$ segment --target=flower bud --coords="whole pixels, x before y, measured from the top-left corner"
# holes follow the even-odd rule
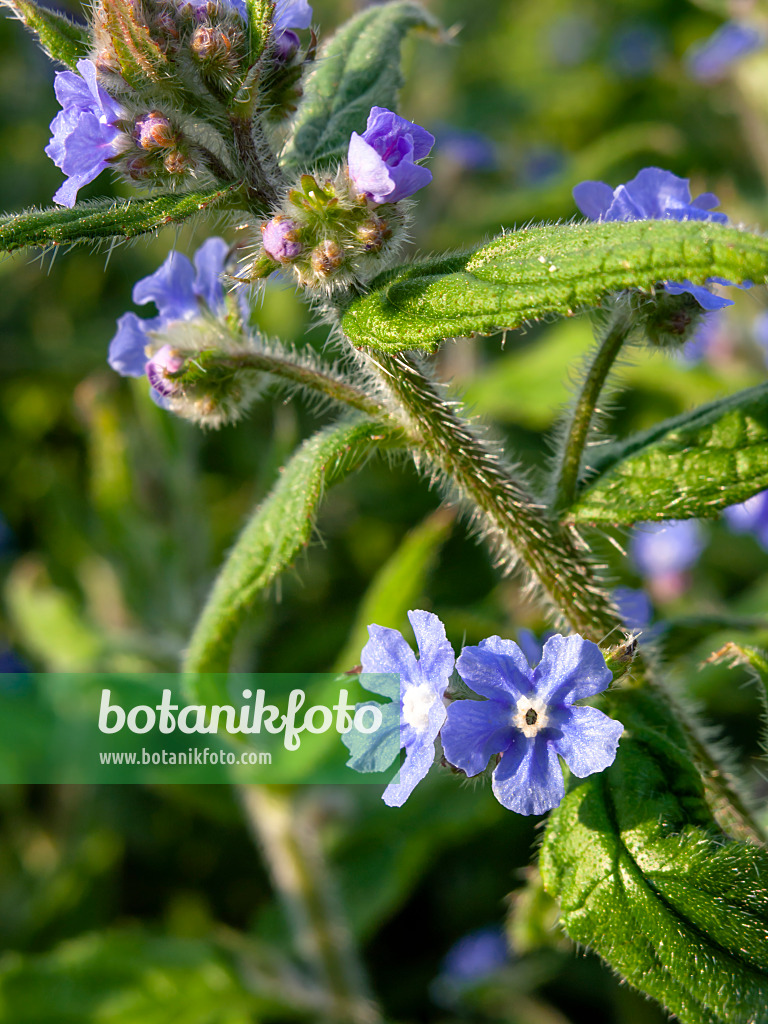
[[[340,245],[334,240],[327,239],[322,241],[313,251],[310,258],[312,268],[320,277],[329,277],[344,264],[344,255]]]
[[[165,156],[163,163],[165,169],[169,174],[176,175],[180,175],[186,172],[191,166],[191,160],[178,150],[173,150]]]
[[[275,35],[273,42],[274,54],[278,62],[285,64],[291,61],[298,51],[300,44],[299,36],[292,29],[285,29]]]
[[[145,373],[152,388],[161,396],[168,397],[176,393],[179,388],[178,382],[174,380],[172,375],[178,374],[183,367],[185,362],[184,357],[170,345],[165,344],[150,358],[145,367]]]
[[[227,33],[220,27],[215,27],[208,25],[201,25],[195,31],[190,42],[190,46],[195,56],[202,60],[224,58],[228,56],[232,47],[232,43]]]
[[[286,263],[295,259],[301,252],[303,248],[300,238],[299,228],[295,221],[278,214],[265,224],[261,225],[263,247],[266,253],[273,259],[281,263]]]
[[[364,247],[365,252],[372,253],[377,253],[381,250],[386,240],[390,238],[392,233],[386,221],[374,215],[372,217],[361,224],[356,231],[357,237]]]
[[[176,143],[176,136],[168,119],[160,111],[154,110],[136,120],[134,132],[135,139],[142,148],[149,150],[157,148],[170,148]]]

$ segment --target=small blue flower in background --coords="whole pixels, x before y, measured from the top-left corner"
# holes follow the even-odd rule
[[[750,498],[746,502],[725,508],[724,515],[729,527],[736,533],[752,533],[762,548],[768,552],[768,489]]]
[[[629,550],[630,558],[638,572],[645,577],[654,597],[661,601],[673,599],[680,596],[687,587],[686,571],[696,563],[705,545],[705,538],[700,523],[694,519],[640,523],[632,532]]]
[[[62,109],[49,125],[53,136],[44,151],[64,173],[67,179],[53,196],[54,201],[66,207],[74,206],[79,189],[96,178],[118,152],[117,143],[122,133],[116,124],[127,116],[122,107],[98,84],[96,67],[90,59],[82,59],[77,62],[78,75],[70,71],[56,72],[54,90]]]
[[[368,628],[370,639],[363,649],[361,683],[366,689],[392,698],[392,704],[378,705],[384,718],[377,742],[384,744],[394,730],[400,734],[385,763],[371,763],[364,745],[359,753],[353,730],[341,738],[354,754],[347,764],[358,770],[383,770],[392,761],[392,754],[404,747],[407,755],[399,771],[398,781],[387,786],[382,798],[390,806],[401,806],[432,766],[435,756],[435,741],[447,715],[443,698],[454,668],[455,656],[442,623],[435,614],[421,610],[407,612],[419,650],[418,661],[400,631],[372,624]],[[399,687],[392,679],[399,675]]]
[[[441,735],[446,758],[470,777],[483,771],[494,754],[502,754],[492,776],[492,790],[502,805],[521,814],[541,814],[557,806],[564,796],[564,780],[558,756],[562,756],[573,774],[581,778],[603,770],[613,763],[623,726],[591,707],[574,707],[572,702],[605,691],[613,678],[597,645],[577,635],[565,637],[557,633],[545,642],[540,663],[533,669],[516,643],[494,636],[462,651],[456,666],[465,683],[486,701],[462,700],[451,703]]]
[[[471,931],[455,942],[442,961],[440,972],[430,987],[431,996],[440,1005],[451,1006],[457,1002],[467,990],[491,977],[510,963],[510,957],[503,929],[498,926],[489,926]]]
[[[353,131],[349,144],[348,157],[349,177],[360,193],[366,195],[375,203],[393,203],[412,195],[432,180],[432,172],[415,162],[428,157],[435,141],[434,137],[423,128],[382,107],[374,106],[371,110],[363,136]]]
[[[440,158],[449,160],[460,168],[469,171],[492,171],[497,165],[497,156],[493,141],[481,132],[457,128],[453,126],[444,124],[435,127],[435,133],[438,143]]]
[[[753,321],[752,330],[753,335],[758,344],[764,351],[764,358],[768,366],[768,311],[758,315]]]
[[[590,220],[607,222],[655,219],[683,221],[700,220],[726,224],[728,218],[723,212],[713,212],[720,200],[712,193],[704,193],[695,199],[691,198],[689,181],[662,169],[653,167],[643,169],[629,182],[614,189],[600,181],[584,181],[573,189],[573,196],[581,212]],[[690,293],[706,311],[719,310],[734,303],[730,300],[715,295],[704,285],[693,285],[689,280],[678,283],[665,282],[664,287],[671,294]],[[711,277],[707,282],[728,285],[733,284],[723,278]],[[739,287],[751,287],[746,282]]]
[[[713,82],[725,76],[734,64],[744,57],[758,49],[764,44],[763,34],[751,25],[730,21],[725,23],[707,39],[696,43],[689,49],[684,58],[687,70],[692,77],[701,82]]]
[[[214,237],[207,240],[198,250],[194,257],[194,266],[185,255],[172,251],[160,268],[153,274],[137,282],[131,295],[136,304],[156,303],[159,315],[151,319],[143,319],[130,311],[117,320],[118,329],[110,344],[108,359],[110,366],[123,376],[141,377],[146,375],[148,364],[147,346],[152,342],[151,333],[162,330],[174,321],[193,319],[208,311],[214,314],[222,312],[224,305],[224,292],[221,279],[229,246],[222,238]],[[152,397],[162,405],[163,393],[153,386]],[[159,373],[162,368],[159,363],[154,369]]]
[[[658,30],[651,24],[643,23],[626,26],[618,31],[611,45],[610,62],[617,74],[625,78],[638,78],[651,74],[657,67],[663,55],[664,49],[663,39]]]

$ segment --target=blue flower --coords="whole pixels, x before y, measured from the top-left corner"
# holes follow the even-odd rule
[[[741,23],[729,21],[725,23],[707,39],[693,45],[685,55],[685,61],[688,71],[693,78],[702,82],[711,82],[724,76],[736,62],[762,46],[764,42],[763,34],[755,28]]]
[[[360,193],[366,195],[375,203],[393,203],[413,194],[433,180],[431,171],[415,162],[428,156],[435,141],[433,136],[423,128],[381,107],[374,106],[371,110],[363,136],[353,131],[348,150],[349,177]]]
[[[600,181],[584,181],[573,189],[573,196],[581,212],[592,221],[633,221],[649,219],[676,220],[702,220],[725,224],[728,216],[721,212],[713,212],[720,201],[713,193],[705,193],[692,200],[688,181],[662,169],[653,167],[643,169],[629,182],[614,189]],[[692,295],[705,310],[712,311],[731,305],[732,301],[715,295],[704,285],[694,285],[687,280],[679,283],[665,282],[665,288],[671,295],[686,292]],[[721,278],[712,276],[707,282],[728,285],[733,283]],[[740,287],[751,287],[746,282]]]
[[[194,267],[187,257],[177,252],[171,252],[160,268],[153,274],[137,282],[132,293],[134,302],[141,304],[155,302],[159,315],[151,319],[142,319],[130,311],[117,320],[118,329],[110,344],[108,359],[110,366],[123,376],[140,377],[147,375],[148,366],[147,346],[152,344],[151,332],[158,332],[174,321],[195,319],[207,310],[216,315],[224,309],[224,292],[221,280],[228,248],[227,244],[222,238],[214,237],[207,240],[198,250],[194,258]],[[165,358],[158,364],[156,358],[151,368],[155,377],[170,366]],[[169,392],[161,388],[152,388],[152,396],[160,405]]]
[[[613,762],[623,725],[591,707],[573,707],[573,702],[605,690],[613,678],[597,645],[577,635],[565,637],[557,633],[545,642],[540,663],[533,669],[516,643],[494,636],[462,651],[456,666],[465,683],[486,701],[462,700],[451,703],[441,735],[446,759],[472,776],[483,771],[494,754],[502,755],[491,777],[493,792],[502,805],[521,814],[541,814],[558,805],[564,796],[564,782],[558,755],[564,758],[572,773],[580,778],[605,769]]]
[[[52,139],[44,151],[64,173],[67,179],[54,195],[54,201],[66,207],[74,206],[79,189],[96,178],[117,153],[117,143],[122,133],[116,124],[126,117],[125,110],[98,84],[96,67],[90,59],[82,59],[77,62],[78,74],[68,71],[58,72],[55,77],[54,91],[62,109],[51,122]]]
[[[768,552],[768,489],[755,495],[744,502],[724,509],[724,514],[730,528],[737,533],[752,533],[764,549]]]
[[[273,26],[276,31],[283,31],[291,29],[306,29],[310,27],[312,19],[312,6],[305,0],[277,0]]]
[[[651,579],[662,578],[671,574],[681,573],[688,569],[698,560],[705,543],[701,526],[696,519],[687,519],[640,523],[634,530],[630,542],[630,556],[639,573]]]
[[[417,641],[419,661],[400,632],[395,629],[373,625],[368,626],[370,639],[363,649],[361,657],[362,667],[361,684],[371,691],[395,698],[391,704],[379,706],[383,716],[383,735],[394,729],[399,730],[399,743],[395,749],[405,748],[406,757],[399,771],[398,781],[389,784],[382,797],[389,806],[401,806],[419,782],[425,777],[435,758],[435,741],[447,715],[443,699],[455,662],[454,652],[446,637],[445,628],[436,615],[423,610],[412,610],[407,613]],[[385,674],[399,676],[399,687],[393,691],[379,677]],[[359,757],[355,756],[347,763],[358,770]]]
[[[653,610],[651,601],[647,593],[641,589],[620,585],[613,588],[612,597],[618,609],[622,621],[625,627],[630,630],[644,630],[649,624],[653,616]]]
[[[433,998],[440,1004],[450,1007],[461,999],[462,995],[509,965],[510,957],[503,929],[498,926],[489,926],[467,933],[455,942],[443,959],[439,975],[435,978],[430,988]]]

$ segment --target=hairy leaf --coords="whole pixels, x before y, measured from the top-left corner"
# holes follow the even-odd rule
[[[342,328],[354,344],[383,350],[432,349],[443,339],[514,328],[555,314],[568,316],[600,305],[606,294],[628,288],[652,289],[657,282],[688,280],[701,285],[711,276],[720,276],[737,283],[763,280],[768,272],[768,238],[709,222],[640,221],[612,223],[587,223],[534,226],[502,236],[473,253],[397,268],[373,281],[371,293],[351,303],[342,317]]]
[[[375,105],[394,109],[402,79],[399,63],[400,43],[411,28],[437,28],[437,23],[420,5],[409,0],[371,7],[361,12],[340,28],[319,53],[317,63],[304,88],[304,98],[294,121],[294,131],[281,160],[287,169],[324,168],[346,157],[351,132],[364,132],[370,108]]]
[[[24,248],[65,244],[73,245],[109,239],[127,239],[157,230],[167,225],[179,223],[200,212],[214,208],[233,193],[231,188],[162,195],[154,198],[117,201],[106,199],[80,203],[72,208],[54,207],[43,210],[34,209],[0,218],[0,252],[9,252]]]
[[[638,521],[715,516],[725,507],[744,501],[768,487],[768,385],[760,385],[659,424],[640,434],[602,449],[599,459],[588,473],[592,479],[567,514],[569,521],[631,524]]]
[[[705,801],[701,781],[684,751],[684,742],[666,704],[654,695],[631,689],[610,694],[611,711],[626,725],[615,763],[608,769],[573,787],[550,819],[541,853],[541,869],[546,889],[560,901],[563,927],[572,939],[596,951],[634,986],[659,1001],[685,1024],[751,1024],[764,1018],[768,991],[768,849],[731,839],[714,824]]]
[[[36,35],[40,46],[51,59],[75,71],[77,61],[88,56],[92,46],[91,36],[86,26],[79,24],[56,12],[37,5],[31,0],[0,0],[0,5],[5,6],[32,32]]]
[[[356,468],[375,447],[393,443],[394,437],[386,428],[369,420],[356,420],[327,428],[307,440],[283,469],[281,476],[269,496],[256,510],[235,544],[216,582],[193,635],[187,655],[185,670],[192,673],[225,671],[235,633],[256,595],[293,563],[296,557],[309,541],[317,508],[326,488]]]

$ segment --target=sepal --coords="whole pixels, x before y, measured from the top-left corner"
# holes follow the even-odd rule
[[[5,6],[32,32],[36,35],[40,46],[50,58],[74,71],[78,60],[87,56],[93,45],[91,34],[86,26],[78,24],[66,17],[54,11],[38,5],[31,0],[0,0],[0,5]]]

